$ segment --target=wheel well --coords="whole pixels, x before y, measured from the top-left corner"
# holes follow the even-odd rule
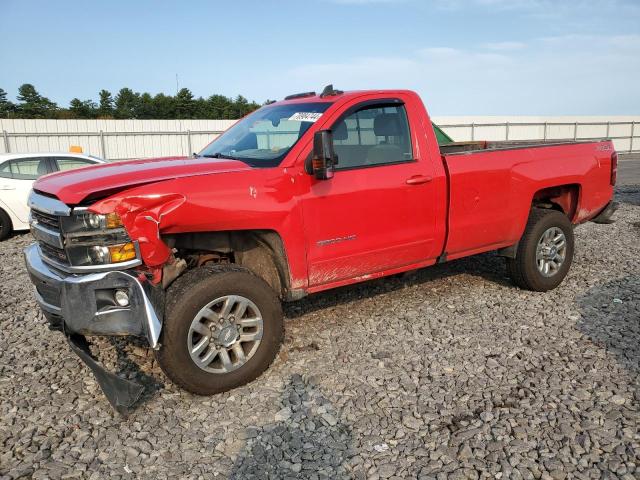
[[[192,268],[209,263],[233,263],[244,266],[267,282],[279,296],[285,297],[290,287],[290,280],[288,262],[281,237],[277,232],[270,230],[252,230],[244,231],[202,232],[172,234],[164,235],[163,239],[170,248],[176,249],[176,257],[186,259],[188,267]]]
[[[577,211],[580,191],[580,185],[576,184],[563,185],[545,188],[540,190],[533,195],[532,207],[553,209],[563,212],[572,221]]]

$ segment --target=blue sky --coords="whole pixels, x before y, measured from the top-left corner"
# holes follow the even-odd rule
[[[321,89],[328,82],[341,89],[410,88],[419,92],[433,115],[481,115],[640,114],[640,0],[409,0],[155,1],[146,0],[60,1],[2,0],[0,24],[0,85],[14,98],[19,84],[32,82],[41,93],[64,106],[74,96],[97,99],[97,92],[104,87],[115,94],[124,85],[138,91],[175,93],[177,72],[180,86],[189,87],[196,96],[218,93],[233,96],[240,94],[258,102],[280,98],[292,92]]]

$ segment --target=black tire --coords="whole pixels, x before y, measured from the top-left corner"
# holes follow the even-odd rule
[[[175,384],[192,393],[200,395],[210,395],[223,392],[251,382],[267,369],[276,357],[283,339],[283,315],[280,301],[271,287],[263,280],[244,268],[234,265],[217,265],[200,267],[186,273],[175,281],[168,290],[166,304],[164,324],[160,340],[161,346],[155,355],[163,371]],[[189,330],[192,321],[200,310],[211,301],[227,295],[240,295],[248,299],[256,305],[260,311],[263,322],[262,338],[255,352],[242,366],[228,373],[211,373],[200,368],[191,358],[187,345]]]
[[[573,226],[565,214],[555,210],[533,208],[531,212],[523,235],[519,242],[515,259],[507,258],[507,269],[514,283],[521,288],[529,290],[542,292],[550,290],[561,284],[567,274],[572,262],[574,251],[574,241]],[[546,231],[553,227],[559,228],[565,236],[566,248],[564,261],[552,276],[545,276],[538,268],[536,258],[538,243]]]
[[[0,209],[0,241],[5,239],[9,236],[12,231],[12,223],[10,218],[6,212],[2,209]]]

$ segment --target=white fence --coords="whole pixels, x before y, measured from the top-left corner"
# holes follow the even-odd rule
[[[530,117],[466,117],[438,117],[433,120],[449,135],[456,141],[489,140],[497,141],[538,140],[546,141],[561,140],[568,140],[611,139],[614,143],[616,150],[620,152],[640,151],[640,116],[592,116]]]
[[[3,137],[0,141],[0,153],[9,152],[25,153],[34,152],[67,152],[71,146],[80,146],[86,153],[113,160],[180,155],[186,155],[198,151],[233,124],[235,120],[46,120],[0,119],[0,131]],[[536,140],[547,141],[571,139],[590,139],[611,138],[619,152],[640,151],[640,116],[580,117],[466,117],[434,117],[434,121],[456,141],[483,140]]]
[[[0,119],[0,128],[3,138],[0,142],[0,153],[61,152],[69,151],[70,146],[80,146],[86,153],[113,160],[136,158],[145,158],[176,155],[186,155],[200,150],[235,122],[235,120],[50,120]]]

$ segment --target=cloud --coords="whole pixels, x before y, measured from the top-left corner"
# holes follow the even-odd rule
[[[632,34],[628,35],[617,35],[609,38],[608,40],[611,45],[621,48],[628,49],[640,49],[640,35],[636,34]]]
[[[513,41],[503,41],[505,42],[485,43],[481,47],[488,50],[503,51],[509,51],[518,50],[522,49],[526,47],[525,43]]]
[[[465,49],[442,46],[431,46],[400,56],[366,56],[342,62],[299,65],[285,74],[297,85],[310,85],[332,83],[339,89],[410,88],[420,93],[431,111],[439,115],[468,114],[633,114],[640,111],[640,97],[629,94],[637,89],[636,79],[640,77],[640,34],[603,36],[589,35],[568,35],[529,40],[526,45],[522,42],[508,41]]]
[[[540,42],[550,45],[557,46],[562,46],[565,48],[582,48],[586,47],[599,50],[609,48],[633,49],[635,50],[640,49],[640,34],[616,35],[570,34],[539,38]]]
[[[473,7],[489,8],[493,10],[538,10],[544,8],[544,5],[549,2],[542,0],[434,0],[433,3],[439,8],[445,10],[457,10],[466,9]]]
[[[406,0],[329,0],[333,3],[341,4],[346,5],[362,5],[379,4],[403,3]]]
[[[636,0],[430,0],[435,7],[442,11],[453,12],[476,10],[484,13],[517,15],[521,18],[528,18],[542,20],[563,20],[565,27],[572,25],[589,25],[601,29],[603,15],[614,14],[623,18],[635,17],[640,14],[640,3]]]

